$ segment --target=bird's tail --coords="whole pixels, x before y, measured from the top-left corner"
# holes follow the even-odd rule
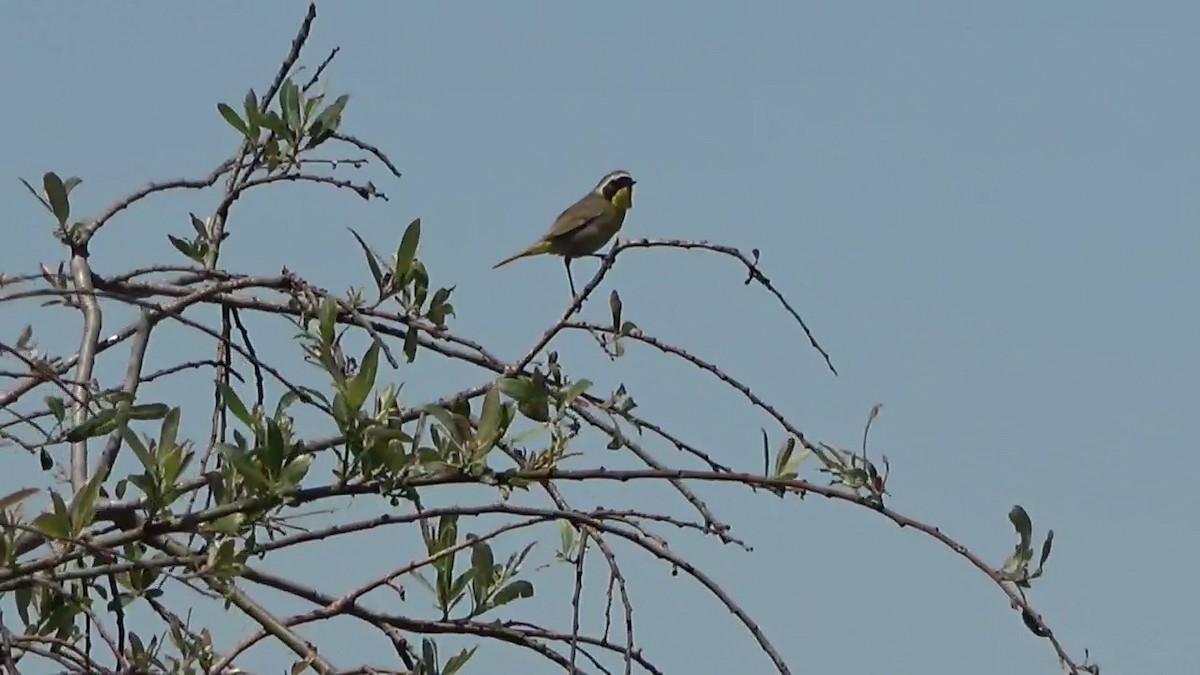
[[[548,242],[544,241],[539,241],[525,249],[496,263],[492,268],[495,269],[521,258],[543,254],[549,252],[550,246]]]

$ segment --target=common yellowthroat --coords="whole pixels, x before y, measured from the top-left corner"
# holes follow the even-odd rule
[[[620,170],[609,173],[598,182],[593,190],[565,209],[556,219],[545,235],[525,249],[497,263],[493,270],[520,258],[545,254],[563,256],[572,295],[576,293],[570,269],[571,259],[594,254],[615,236],[622,227],[627,210],[632,207],[632,191],[636,182],[628,172]]]

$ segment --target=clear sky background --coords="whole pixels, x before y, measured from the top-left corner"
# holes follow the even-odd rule
[[[330,91],[352,93],[343,128],[387,150],[406,175],[398,182],[368,173],[392,200],[367,204],[348,194],[291,185],[238,202],[225,268],[271,274],[284,265],[330,290],[370,282],[347,225],[386,252],[413,216],[425,222],[422,252],[438,284],[455,285],[456,329],[512,358],[522,353],[567,300],[559,262],[540,258],[493,271],[489,265],[539,235],[558,211],[610,169],[627,168],[640,180],[627,235],[706,239],[762,251],[764,268],[803,313],[843,374],[831,377],[795,325],[729,261],[699,254],[639,251],[623,258],[608,280],[640,327],[721,363],[822,441],[853,447],[872,403],[885,403],[871,443],[892,459],[891,506],[937,525],[997,565],[1015,541],[1005,513],[1016,502],[1028,508],[1038,532],[1056,529],[1055,553],[1030,599],[1075,656],[1089,650],[1109,673],[1200,673],[1200,605],[1196,409],[1200,401],[1199,198],[1200,12],[1193,3],[960,3],[556,3],[322,3],[306,63],[312,67],[337,44]],[[203,175],[231,152],[238,140],[214,108],[270,81],[305,10],[302,2],[179,4],[22,3],[0,9],[0,78],[6,94],[0,143],[1,270],[26,273],[64,258],[44,212],[17,181],[50,170],[83,177],[75,209],[93,213],[150,179]],[[935,541],[841,502],[785,500],[724,488],[701,492],[755,553],[680,534],[675,547],[711,572],[759,622],[799,674],[1058,673],[1052,648],[1028,632],[992,583]],[[675,428],[726,464],[758,468],[760,415],[700,374],[641,349],[611,365],[584,336],[561,344],[567,363],[606,390],[624,381],[647,415]],[[640,645],[669,673],[770,672],[770,664],[728,612],[690,580],[627,552]],[[95,243],[93,263],[101,274],[176,258],[165,234],[189,235],[186,212],[212,210],[213,194],[157,198],[111,222]],[[273,567],[337,594],[417,554],[412,537],[394,528],[276,560]],[[360,624],[340,622],[309,634],[340,667],[387,659],[388,645]],[[571,571],[561,565],[532,575],[540,596],[499,616],[533,616],[568,630]],[[405,382],[410,396],[431,398],[484,376],[426,358],[383,377]],[[642,485],[575,489],[580,507],[619,500],[686,514],[673,492]],[[469,672],[552,672],[549,663],[491,644]],[[185,406],[194,438],[207,438],[207,375],[194,389],[147,390]],[[38,309],[41,345],[73,352],[75,315]],[[46,481],[35,462],[10,449],[0,492]],[[195,615],[227,646],[250,624],[209,604]],[[208,344],[186,330],[170,329],[178,339],[156,346],[151,359],[162,364]],[[36,305],[0,307],[2,339],[13,340]],[[259,649],[242,666],[270,673],[290,663],[279,651]],[[429,612],[419,586],[409,583],[409,605],[388,611]],[[291,350],[287,325],[276,322],[267,349]],[[387,508],[382,501],[359,500],[356,518]],[[621,462],[597,445],[587,465]],[[102,362],[101,377],[121,374],[120,355]],[[547,560],[557,540],[551,528],[536,555]],[[587,625],[598,626],[601,605],[591,602]],[[307,419],[311,433],[329,433],[329,424]],[[586,316],[607,316],[600,302]]]

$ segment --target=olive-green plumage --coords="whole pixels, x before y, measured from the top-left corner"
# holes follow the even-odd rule
[[[627,210],[632,207],[632,189],[636,182],[626,171],[614,171],[605,176],[593,190],[563,211],[554,222],[545,235],[525,249],[495,264],[494,269],[521,258],[545,254],[563,256],[570,280],[570,259],[586,256],[595,253],[617,234],[622,226]],[[574,294],[573,279],[571,285]]]

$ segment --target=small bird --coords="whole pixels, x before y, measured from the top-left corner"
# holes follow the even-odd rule
[[[623,224],[626,211],[632,207],[632,191],[636,182],[627,171],[618,170],[609,173],[598,182],[594,189],[563,211],[554,222],[545,235],[527,248],[495,264],[495,269],[520,258],[551,253],[563,257],[572,294],[576,294],[570,267],[572,259],[594,254],[619,232]]]

